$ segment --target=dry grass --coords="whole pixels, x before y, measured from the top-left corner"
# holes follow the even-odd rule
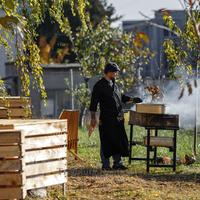
[[[154,171],[148,175],[145,172],[145,166],[139,164],[135,166],[132,166],[129,170],[121,172],[120,171],[102,172],[100,169],[89,166],[86,164],[76,162],[78,166],[76,167],[74,161],[70,160],[71,164],[69,166],[68,193],[68,199],[73,200],[83,199],[92,200],[112,200],[114,199],[131,200],[187,200],[200,199],[199,190],[200,192],[200,170],[198,166],[191,169],[186,167],[183,170],[183,167],[179,167],[177,173],[172,173],[168,171],[164,173],[160,171]],[[184,170],[184,173],[181,171]]]

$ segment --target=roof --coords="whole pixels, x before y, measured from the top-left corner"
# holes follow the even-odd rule
[[[56,64],[42,64],[42,67],[45,69],[68,69],[71,68],[69,69],[74,68],[81,68],[81,65],[78,63],[72,63],[64,64],[60,64],[54,63]]]

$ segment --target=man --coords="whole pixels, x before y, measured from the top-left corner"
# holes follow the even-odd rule
[[[131,102],[138,103],[143,101],[139,98],[133,98],[122,95],[122,97],[116,82],[115,84],[115,79],[117,75],[120,70],[116,63],[109,63],[105,66],[104,73],[104,77],[96,83],[93,89],[92,94],[90,106],[91,116],[91,121],[90,128],[93,129],[95,128],[97,123],[96,114],[98,104],[100,104],[100,110],[99,127],[101,147],[101,151],[100,153],[102,164],[102,170],[111,170],[112,168],[116,170],[123,170],[127,169],[122,162],[121,157],[127,157],[129,153],[128,146],[128,141],[124,125],[124,118],[122,106],[122,102],[124,103]],[[113,156],[113,166],[111,169],[109,157]]]

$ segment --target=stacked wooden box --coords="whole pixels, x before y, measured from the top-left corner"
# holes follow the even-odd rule
[[[24,154],[25,152],[23,144],[24,142],[24,136],[20,131],[14,130],[0,130],[0,199],[22,199],[24,198],[26,194],[25,183],[25,175],[24,171],[25,165]]]
[[[22,97],[14,96],[16,97],[0,97],[0,118],[3,119],[16,119],[20,118],[24,119],[31,118],[31,105],[30,98]]]
[[[24,199],[26,195],[27,190],[40,188],[60,184],[65,184],[67,181],[67,126],[66,120],[2,120],[0,122],[0,192],[0,199]]]

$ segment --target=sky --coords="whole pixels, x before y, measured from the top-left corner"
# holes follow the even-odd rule
[[[143,19],[143,18],[139,13],[139,11],[150,17],[153,17],[154,15],[153,11],[156,10],[163,8],[170,9],[181,9],[181,4],[180,6],[179,0],[108,0],[108,3],[112,3],[114,6],[116,10],[116,14],[121,15],[123,16],[122,20],[126,20]],[[115,23],[115,25],[119,25],[120,24],[120,20],[119,22]]]

